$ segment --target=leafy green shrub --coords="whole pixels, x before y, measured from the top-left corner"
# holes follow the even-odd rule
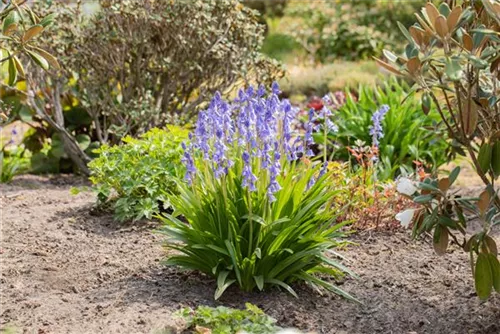
[[[377,60],[382,67],[393,73],[410,78],[416,82],[415,89],[423,91],[422,100],[427,109],[432,105],[436,107],[459,153],[469,155],[479,177],[488,188],[494,189],[495,180],[500,176],[500,159],[491,159],[499,154],[492,151],[495,145],[500,153],[500,136],[498,131],[500,122],[499,103],[497,87],[500,76],[500,61],[498,55],[500,39],[496,31],[500,21],[500,4],[496,1],[467,2],[455,5],[452,10],[446,2],[442,2],[438,7],[428,2],[422,10],[422,16],[416,15],[418,22],[408,29],[400,25],[402,34],[408,41],[404,54],[396,55],[389,51],[384,52],[388,62]],[[500,196],[492,193],[495,205],[500,209]]]
[[[189,122],[196,114],[201,103],[217,90],[227,93],[233,88],[235,83],[256,80],[271,80],[280,72],[278,64],[265,57],[259,51],[264,40],[263,28],[257,21],[257,13],[235,0],[208,1],[166,1],[140,0],[126,1],[112,0],[109,5],[87,21],[76,36],[72,56],[67,65],[80,74],[78,86],[87,105],[87,110],[94,121],[93,125],[101,136],[100,142],[115,141],[126,134],[135,135],[152,127],[161,127],[167,124]]]
[[[335,254],[332,249],[344,244],[340,239],[344,234],[339,230],[346,223],[336,223],[335,217],[340,214],[341,210],[332,210],[330,201],[337,191],[324,181],[330,176],[325,167],[295,161],[299,155],[310,154],[305,148],[312,140],[310,130],[304,138],[298,137],[294,139],[290,124],[295,114],[287,100],[280,101],[278,97],[279,90],[276,84],[265,99],[265,88],[241,90],[235,103],[229,104],[216,95],[207,110],[200,113],[192,145],[186,147],[183,159],[187,167],[186,184],[179,183],[180,195],[171,199],[175,213],[164,218],[165,226],[163,232],[170,237],[166,246],[181,253],[171,256],[166,263],[200,271],[217,278],[216,300],[231,284],[236,284],[245,291],[262,290],[270,286],[279,286],[296,296],[290,284],[297,281],[301,281],[336,292],[348,298],[353,298],[334,285],[316,276],[319,272],[338,278],[350,271],[326,255]],[[176,218],[180,213],[186,221]],[[237,114],[235,121],[231,117],[233,112]]]
[[[410,2],[399,1],[395,2],[368,0],[364,1],[311,1],[307,2],[301,1],[290,1],[286,9],[286,14],[282,21],[282,32],[294,37],[315,60],[321,62],[327,62],[334,59],[343,58],[349,60],[366,59],[374,55],[381,54],[384,44],[396,45],[398,35],[393,32],[396,27],[395,22],[399,20],[408,21],[412,16],[415,5]]]
[[[144,217],[151,218],[153,214],[157,214],[166,209],[170,208],[170,195],[177,192],[174,178],[185,171],[180,161],[182,153],[180,143],[187,139],[187,130],[170,125],[166,130],[152,129],[137,139],[128,136],[123,139],[124,144],[113,146],[104,145],[97,150],[99,157],[93,160],[89,165],[91,172],[91,180],[97,193],[99,202],[103,203],[111,199],[115,200],[114,207],[116,218],[121,221],[129,219],[137,220]]]
[[[411,172],[414,168],[414,160],[429,162],[435,170],[447,161],[446,151],[449,146],[445,139],[446,135],[440,124],[440,117],[435,109],[430,110],[428,116],[420,113],[422,107],[419,99],[413,95],[409,96],[409,87],[404,83],[399,83],[394,79],[381,86],[377,87],[360,87],[357,93],[357,98],[349,92],[345,93],[346,101],[335,113],[335,121],[339,129],[338,133],[330,133],[329,138],[332,142],[340,143],[341,147],[334,152],[336,158],[344,160],[349,159],[347,147],[355,145],[356,141],[361,141],[368,145],[372,145],[372,136],[369,129],[373,124],[372,116],[379,106],[386,105],[390,108],[382,121],[383,135],[378,144],[380,162],[378,164],[378,178],[382,180],[393,178],[399,173],[401,168]],[[322,142],[322,138],[318,138],[318,142]]]
[[[259,334],[275,334],[280,328],[275,324],[276,320],[268,316],[259,308],[247,302],[245,310],[234,309],[221,306],[214,308],[206,306],[199,306],[194,310],[190,308],[185,308],[178,311],[176,315],[183,318],[186,322],[187,328],[199,331],[203,329],[208,329],[210,333],[217,334],[229,334],[242,332]]]

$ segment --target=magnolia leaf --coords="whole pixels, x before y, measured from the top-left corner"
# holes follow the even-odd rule
[[[479,298],[483,300],[487,299],[490,295],[492,290],[493,280],[493,275],[490,264],[488,256],[484,253],[480,253],[476,262],[474,279],[475,277],[475,286],[476,292]]]
[[[478,203],[477,201],[477,206],[482,216],[485,213],[489,206],[490,200],[490,195],[488,191],[489,190],[485,190],[480,194],[479,199]]]
[[[41,20],[39,24],[45,28],[53,23],[56,15],[57,14],[53,13],[46,16]]]
[[[471,252],[476,246],[477,244],[477,239],[476,235],[474,235],[467,241],[463,249],[467,252]]]
[[[418,203],[419,204],[423,204],[428,202],[432,200],[433,198],[434,197],[430,194],[426,195],[421,195],[414,198],[414,202]]]
[[[52,55],[46,51],[40,48],[36,47],[33,48],[36,49],[37,53],[41,55],[50,65],[58,69],[62,69],[61,68],[56,58]]]
[[[489,263],[492,274],[492,283],[494,288],[496,292],[500,293],[500,263],[496,255],[490,253],[488,256]]]
[[[417,14],[415,14],[416,17],[419,23],[424,29],[426,31],[427,35],[432,36],[434,35],[434,31],[433,30],[426,21]]]
[[[500,140],[497,140],[493,145],[492,151],[491,166],[495,178],[498,178],[500,175]]]
[[[476,129],[479,115],[478,116],[477,106],[473,100],[464,98],[462,101],[462,120],[464,128],[463,129],[464,133],[468,136],[472,135]]]
[[[27,50],[28,55],[30,56],[32,60],[45,70],[48,70],[49,66],[49,64],[45,58],[44,58],[40,55],[39,54],[29,50]]]
[[[448,230],[445,226],[437,225],[434,232],[433,245],[436,254],[440,255],[444,255],[448,246],[449,239],[449,235]]]
[[[456,180],[460,172],[461,168],[458,166],[451,171],[449,175],[450,185],[452,185]]]
[[[494,255],[495,257],[498,256],[498,249],[495,240],[491,237],[487,235],[486,235],[483,240],[487,247],[490,253]]]
[[[409,59],[406,65],[409,72],[409,73],[413,75],[418,72],[421,66],[421,63],[417,56],[413,58]]]
[[[18,72],[13,57],[10,57],[8,61],[8,73],[9,75],[8,80],[8,84],[9,86],[13,86],[16,83],[17,79],[17,74]]]
[[[451,12],[447,18],[447,23],[448,29],[451,33],[454,30],[459,20],[462,13],[462,9],[461,6],[456,6]]]
[[[22,37],[22,42],[25,43],[27,42],[37,35],[41,32],[43,31],[44,27],[41,25],[34,25],[26,31],[24,35]]]
[[[402,73],[391,65],[379,59],[374,57],[374,59],[377,63],[377,64],[381,66],[387,70],[395,74],[399,75],[403,75],[403,73]]]
[[[17,71],[22,75],[20,76],[25,77],[25,73],[24,68],[22,64],[18,58],[16,57],[18,56],[13,56],[13,60],[15,64]]]
[[[448,59],[446,62],[445,72],[448,78],[453,81],[459,81],[462,77],[462,72],[463,74],[462,68],[459,63],[457,59]]]
[[[425,115],[428,115],[431,109],[432,101],[429,93],[427,92],[426,92],[422,95],[421,99],[422,105],[422,109]]]
[[[435,22],[440,15],[440,14],[438,10],[435,6],[435,5],[430,2],[427,2],[425,7],[425,11],[429,19],[430,24],[435,27],[436,27],[436,23]]]
[[[2,32],[5,36],[11,35],[10,34],[16,30],[18,26],[18,22],[20,21],[20,17],[17,11],[15,10],[14,10],[10,12],[10,14],[4,19],[3,23]]]
[[[446,2],[442,2],[439,6],[439,13],[445,17],[448,17],[448,14],[449,16],[451,11],[450,8]]]
[[[402,23],[398,21],[397,24],[399,28],[408,41],[413,44],[414,42],[411,35],[410,34],[406,28]]]
[[[396,55],[389,51],[384,49],[383,52],[384,56],[391,62],[396,62],[398,57]]]
[[[466,50],[470,52],[472,52],[473,48],[473,40],[471,36],[469,34],[465,33],[464,32],[463,39],[463,45]]]
[[[415,26],[411,26],[409,29],[409,32],[416,44],[420,46],[421,47],[424,43],[424,41],[425,31]]]
[[[488,143],[483,143],[479,151],[477,159],[482,172],[487,173],[490,167],[492,159],[492,146]]]
[[[447,192],[451,184],[451,183],[449,178],[443,178],[438,181],[438,188],[443,192]]]

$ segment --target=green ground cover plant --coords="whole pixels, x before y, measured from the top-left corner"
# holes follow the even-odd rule
[[[276,320],[270,317],[257,307],[247,302],[244,310],[229,308],[221,306],[215,308],[206,306],[198,306],[196,309],[186,308],[177,311],[176,315],[180,317],[186,321],[186,327],[196,332],[208,331],[214,334],[229,334],[242,332],[260,334],[272,334],[277,332],[281,329],[276,324]]]
[[[153,215],[171,208],[170,200],[171,194],[178,194],[175,178],[184,174],[184,168],[181,162],[182,153],[181,144],[188,136],[188,131],[176,126],[169,126],[165,129],[152,129],[138,138],[125,137],[122,144],[113,146],[104,145],[95,151],[99,156],[88,165],[91,171],[90,179],[97,194],[99,203],[103,204],[109,201],[113,203],[115,218],[120,221],[131,220],[137,220],[143,218],[151,219]]]

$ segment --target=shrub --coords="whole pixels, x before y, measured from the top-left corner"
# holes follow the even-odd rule
[[[377,177],[381,180],[393,179],[401,170],[414,171],[414,160],[426,162],[435,169],[447,162],[447,150],[449,146],[445,140],[446,134],[441,127],[439,115],[435,109],[430,110],[428,115],[420,114],[421,106],[420,100],[413,95],[409,96],[410,90],[406,84],[391,80],[382,86],[376,87],[360,86],[356,97],[347,91],[345,95],[345,102],[335,113],[335,121],[338,127],[338,133],[329,133],[329,140],[342,145],[334,152],[334,156],[343,160],[349,159],[348,147],[355,145],[356,141],[361,141],[370,146],[374,144],[370,129],[373,125],[373,116],[379,105],[387,105],[389,109],[382,121],[383,137],[378,139],[378,148],[380,161],[377,165]],[[323,141],[320,135],[317,142]]]
[[[208,332],[216,334],[247,333],[273,334],[279,331],[280,328],[275,324],[276,320],[268,316],[259,308],[249,303],[245,303],[247,309],[243,310],[234,309],[221,306],[214,308],[206,306],[199,306],[194,310],[190,308],[185,308],[176,312],[177,316],[182,317],[186,322],[187,329],[194,329],[198,332],[206,329]]]
[[[184,169],[180,161],[182,154],[180,143],[187,139],[187,131],[175,126],[169,126],[166,130],[152,129],[137,139],[128,136],[123,139],[123,145],[110,146],[104,145],[97,150],[99,157],[93,160],[89,165],[91,172],[90,179],[94,185],[100,204],[113,199],[114,205],[115,217],[121,221],[130,219],[137,220],[144,217],[151,218],[153,214],[158,214],[163,211],[170,208],[170,195],[177,192],[174,177],[184,174]]]
[[[74,47],[70,67],[81,75],[78,84],[88,105],[87,110],[94,121],[94,126],[101,135],[100,142],[119,138],[125,134],[137,134],[152,127],[160,127],[170,123],[187,123],[196,115],[199,105],[216,90],[228,93],[235,84],[255,80],[270,80],[280,72],[277,64],[261,55],[259,51],[263,42],[263,27],[257,23],[256,13],[235,0],[207,1],[179,1],[135,0],[126,2],[115,0],[90,19],[76,38],[78,42]]]
[[[327,252],[335,254],[332,249],[346,243],[339,240],[344,234],[339,230],[345,223],[335,224],[335,218],[340,212],[332,211],[330,200],[336,192],[325,180],[329,176],[326,168],[297,161],[298,155],[309,154],[303,147],[312,141],[310,130],[304,140],[300,137],[292,138],[290,124],[294,116],[294,111],[287,100],[280,101],[277,95],[279,91],[276,83],[265,99],[264,87],[239,92],[237,100],[232,104],[225,102],[217,94],[206,111],[200,113],[192,146],[187,147],[183,157],[187,167],[186,178],[189,184],[179,184],[180,195],[171,200],[177,215],[181,213],[187,223],[169,215],[162,219],[167,223],[163,232],[171,238],[167,243],[167,247],[180,251],[179,255],[171,256],[167,263],[201,271],[217,279],[216,300],[230,286],[236,283],[244,291],[262,290],[270,286],[279,286],[296,296],[290,284],[296,281],[301,281],[330,290],[352,299],[350,295],[314,274],[321,273],[338,278],[349,270],[327,256]],[[232,112],[237,113],[236,121],[231,118]]]
[[[311,56],[315,60],[321,62],[327,62],[340,58],[349,60],[366,59],[374,55],[381,54],[384,44],[397,45],[399,35],[394,34],[395,27],[394,22],[400,19],[407,21],[412,16],[415,5],[410,2],[402,1],[392,2],[371,0],[350,2],[340,1],[311,1],[306,3],[302,1],[290,1],[285,11],[286,15],[282,21],[283,32],[295,38]]]
[[[469,254],[478,296],[482,299],[488,298],[493,288],[500,292],[500,265],[498,261],[497,247],[490,235],[493,225],[499,224],[500,198],[495,188],[495,182],[500,175],[500,146],[499,129],[500,119],[498,93],[500,69],[498,26],[500,22],[500,2],[485,0],[457,4],[452,8],[444,1],[437,7],[429,1],[417,16],[418,23],[407,29],[401,25],[402,33],[408,41],[404,54],[398,56],[388,51],[384,52],[389,62],[378,60],[379,64],[390,72],[416,80],[415,89],[422,91],[423,112],[427,113],[431,105],[437,109],[458,152],[469,155],[478,175],[487,187],[476,199],[459,198],[450,189],[460,170],[456,169],[448,177],[437,179],[425,179],[416,187],[409,182],[405,195],[412,197],[415,202],[423,206],[418,212],[409,210],[399,216],[407,224],[412,220],[417,235],[433,231],[435,249],[438,254],[444,254],[450,237]],[[458,232],[466,237],[469,223],[477,217],[481,224],[481,231],[460,242],[453,232]],[[474,256],[477,260],[474,267]]]
[[[494,31],[500,21],[500,7],[497,2],[484,1],[475,3],[471,7],[467,4],[454,6],[453,11],[444,1],[438,8],[429,2],[423,10],[425,17],[417,16],[419,23],[407,29],[401,26],[401,30],[409,42],[403,55],[397,56],[389,51],[385,52],[390,64],[379,60],[381,66],[396,74],[416,79],[415,89],[423,91],[422,98],[425,114],[432,105],[436,107],[459,152],[467,151],[479,175],[486,186],[492,187],[494,180],[500,176],[500,161],[492,158],[497,155],[491,153],[495,145],[500,148],[498,130],[500,122],[500,113],[498,112],[497,87],[500,70],[500,62],[496,51],[500,40]],[[500,209],[500,197],[494,195],[494,201]]]

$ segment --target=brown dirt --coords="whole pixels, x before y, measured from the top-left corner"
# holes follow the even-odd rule
[[[70,186],[85,184],[82,180],[67,177],[49,178],[24,176],[7,185],[1,185],[2,199],[2,229],[0,249],[1,269],[1,300],[0,323],[3,328],[13,328],[15,332],[38,333],[157,333],[160,329],[177,324],[171,314],[181,306],[218,305],[242,307],[246,301],[256,304],[278,320],[279,325],[326,333],[500,333],[500,295],[496,295],[486,302],[480,302],[474,294],[466,255],[453,247],[445,257],[436,257],[427,243],[409,241],[408,232],[359,234],[352,238],[360,244],[344,251],[351,260],[350,266],[361,276],[359,280],[347,280],[341,287],[357,296],[364,304],[358,305],[329,294],[321,296],[307,287],[296,287],[300,300],[276,290],[252,294],[241,293],[236,288],[227,292],[218,303],[213,300],[214,282],[206,276],[161,266],[160,261],[164,255],[161,245],[162,236],[152,233],[152,224],[116,225],[110,216],[93,212],[94,196],[89,191],[70,196]]]

